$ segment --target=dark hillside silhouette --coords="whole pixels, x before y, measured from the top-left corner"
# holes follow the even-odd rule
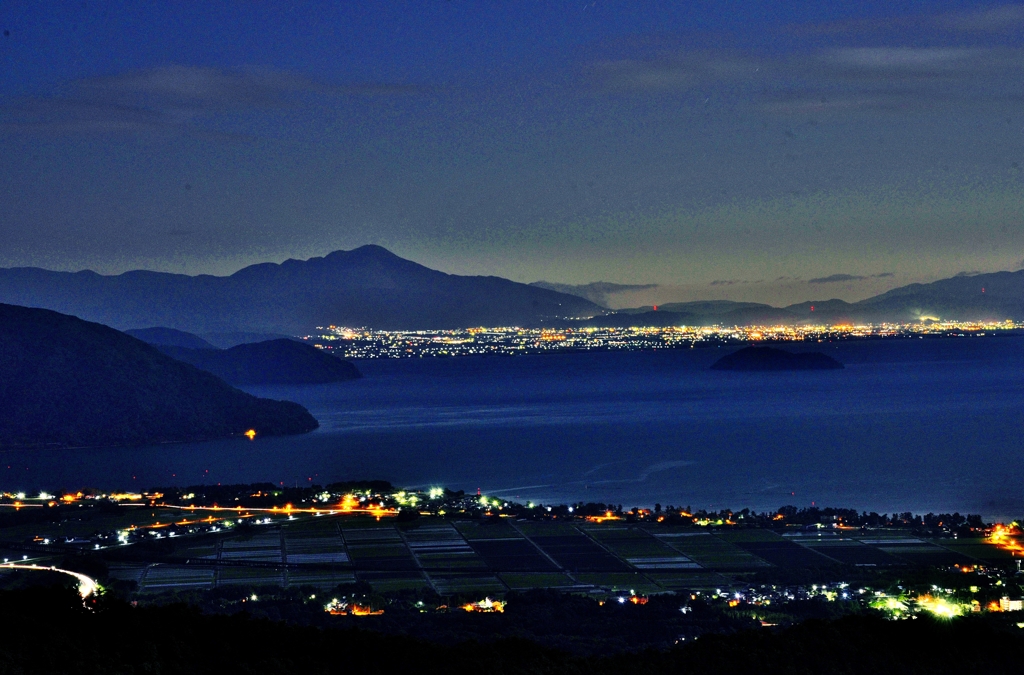
[[[0,447],[23,446],[85,446],[150,443],[229,437],[254,428],[261,435],[306,433],[319,425],[301,405],[258,398],[236,389],[211,374],[173,359],[142,341],[108,327],[55,312],[0,304],[0,431]]]

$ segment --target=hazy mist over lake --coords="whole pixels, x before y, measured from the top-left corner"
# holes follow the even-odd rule
[[[319,431],[303,436],[113,449],[12,451],[3,453],[5,484],[14,489],[102,487],[143,489],[159,485],[269,481],[288,484],[322,484],[345,479],[381,478],[406,487],[438,485],[522,501],[549,502],[603,501],[627,506],[661,503],[697,508],[774,509],[784,504],[851,507],[879,511],[961,511],[1001,517],[1024,516],[1023,466],[1019,459],[1024,423],[1024,337],[804,344],[801,349],[822,349],[847,365],[840,372],[726,373],[706,370],[725,350],[721,348],[541,356],[359,361],[364,379],[330,386],[248,388],[253,394],[301,402],[322,422]]]

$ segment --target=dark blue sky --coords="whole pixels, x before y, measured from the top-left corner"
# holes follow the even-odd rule
[[[1024,5],[956,2],[545,2],[457,2],[375,3],[21,3],[0,5],[0,196],[0,264],[116,272],[138,267],[175,271],[226,273],[251,262],[317,255],[370,242],[450,272],[498,274],[523,281],[658,283],[663,287],[620,299],[623,304],[705,297],[787,301],[836,296],[855,299],[899,284],[977,270],[1016,269],[1024,256],[1024,207],[1020,169],[1024,157]],[[863,278],[811,283],[837,274]]]

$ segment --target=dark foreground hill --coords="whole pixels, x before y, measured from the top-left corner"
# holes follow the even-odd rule
[[[162,673],[166,675],[221,673],[269,673],[291,675],[361,672],[443,675],[481,671],[498,674],[571,675],[731,675],[736,673],[878,675],[886,672],[913,675],[978,674],[999,675],[1019,672],[1024,633],[1008,621],[1001,623],[990,617],[888,621],[876,616],[851,616],[832,621],[813,619],[783,630],[758,629],[686,640],[667,650],[654,649],[593,657],[576,656],[519,637],[506,616],[470,614],[458,617],[461,623],[492,626],[487,640],[467,640],[455,629],[443,644],[425,642],[409,635],[386,635],[375,631],[373,619],[359,618],[360,624],[338,621],[339,628],[318,628],[280,622],[291,614],[263,601],[242,604],[238,593],[224,596],[220,611],[240,613],[205,615],[183,604],[135,607],[108,595],[83,602],[73,590],[31,588],[0,593],[0,600],[11,618],[0,633],[0,671],[27,675],[59,673]],[[624,608],[624,612],[642,613],[645,608]],[[518,621],[531,627],[528,615]]]
[[[243,332],[307,335],[317,326],[332,325],[386,329],[437,329],[487,325],[534,325],[549,319],[592,316],[604,310],[586,299],[496,277],[449,275],[401,258],[378,246],[366,246],[350,251],[337,251],[321,258],[252,265],[226,277],[205,275],[193,276],[143,271],[106,276],[89,271],[73,273],[30,268],[0,269],[0,302],[51,309],[122,329],[144,326],[163,326],[199,334]]]
[[[828,370],[843,369],[844,365],[825,354],[819,352],[793,353],[769,347],[746,347],[721,358],[709,367],[715,370],[748,371],[783,371],[806,370]]]
[[[229,437],[253,428],[261,435],[304,433],[316,428],[317,422],[301,405],[258,398],[236,389],[211,374],[175,360],[142,341],[108,327],[55,312],[0,304],[0,447],[53,445],[80,446],[151,443]]]
[[[306,344],[289,339],[278,339],[262,342],[239,345],[226,350],[210,349],[192,349],[185,347],[158,345],[159,349],[170,356],[212,373],[232,384],[239,385],[294,385],[331,383],[361,378],[361,374],[353,364]]]

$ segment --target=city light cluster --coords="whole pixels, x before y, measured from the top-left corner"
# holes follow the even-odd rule
[[[985,322],[928,321],[920,323],[850,324],[828,325],[669,326],[547,328],[496,327],[443,330],[391,331],[333,326],[319,327],[317,333],[303,338],[317,346],[345,358],[407,358],[431,356],[505,355],[572,351],[622,351],[683,348],[725,344],[742,344],[762,342],[810,342],[867,339],[898,339],[934,337],[984,337],[1024,328],[1024,324],[1011,321]]]

